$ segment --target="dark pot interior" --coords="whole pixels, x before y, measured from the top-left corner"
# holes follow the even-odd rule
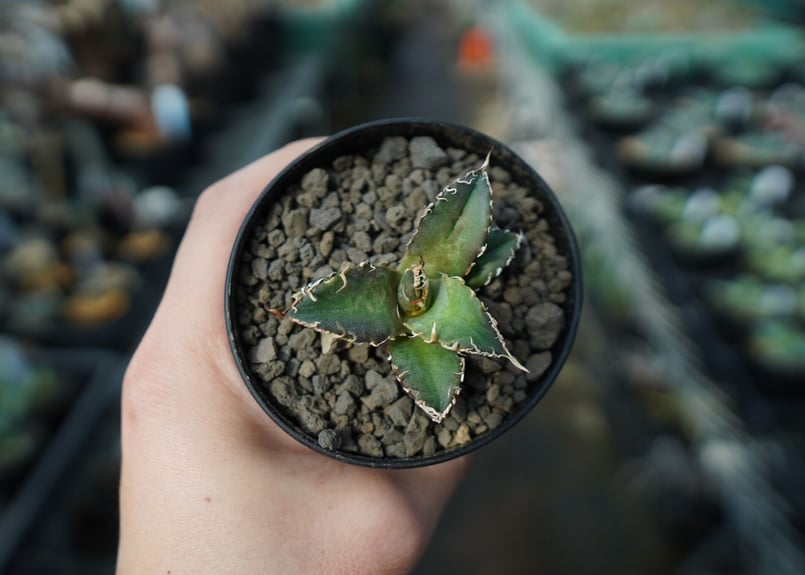
[[[508,147],[483,134],[465,127],[446,123],[415,119],[395,119],[364,124],[336,134],[312,149],[288,166],[264,189],[243,222],[231,254],[226,281],[225,313],[229,341],[237,364],[246,385],[263,410],[284,430],[303,444],[325,455],[350,463],[379,468],[408,468],[434,464],[466,454],[499,437],[513,426],[538,403],[556,378],[572,346],[580,316],[582,301],[581,267],[574,233],[555,195],[537,173]],[[237,285],[243,253],[247,247],[251,228],[266,217],[267,213],[290,185],[299,182],[306,173],[315,168],[329,165],[338,157],[377,148],[386,137],[404,137],[431,136],[440,146],[479,151],[481,155],[493,148],[493,164],[506,169],[511,175],[513,181],[527,188],[543,205],[542,219],[547,220],[559,253],[566,257],[573,280],[566,290],[566,300],[562,305],[566,320],[565,328],[551,349],[553,362],[536,383],[529,387],[528,396],[499,426],[484,433],[463,446],[429,456],[406,458],[371,457],[357,453],[325,449],[312,437],[301,430],[274,404],[250,366],[248,351],[240,336],[237,321]]]

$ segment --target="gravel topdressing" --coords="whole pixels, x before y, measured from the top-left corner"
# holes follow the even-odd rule
[[[500,426],[529,395],[552,362],[551,349],[568,321],[562,307],[573,279],[566,258],[558,253],[547,222],[540,217],[544,206],[526,189],[512,182],[509,173],[496,166],[493,151],[489,173],[494,192],[494,225],[525,233],[526,240],[502,275],[477,292],[497,322],[513,355],[529,369],[528,375],[514,368],[507,360],[468,356],[463,388],[449,416],[439,424],[433,423],[396,384],[385,349],[362,344],[351,345],[269,314],[265,308],[287,309],[294,293],[309,282],[339,270],[344,262],[397,266],[419,216],[443,186],[469,170],[479,168],[487,149],[474,153],[452,148],[441,149],[431,137],[385,139],[380,147],[363,155],[345,156],[309,172],[270,208],[266,219],[254,225],[247,248],[242,253],[235,312],[250,368],[262,387],[263,395],[303,432],[327,449],[379,458],[424,458],[461,446]]]

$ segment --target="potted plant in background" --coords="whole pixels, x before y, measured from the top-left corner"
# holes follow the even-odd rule
[[[268,185],[245,219],[232,252],[227,279],[226,315],[231,346],[243,378],[256,400],[274,421],[304,444],[341,460],[377,467],[411,467],[439,462],[465,453],[499,436],[536,404],[554,380],[572,345],[581,307],[581,277],[574,235],[555,197],[538,175],[506,146],[466,127],[422,120],[390,120],[363,125],[335,135],[296,160]]]

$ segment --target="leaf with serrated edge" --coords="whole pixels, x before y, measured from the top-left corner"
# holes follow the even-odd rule
[[[427,276],[433,277],[443,273],[452,276],[463,276],[481,251],[486,241],[492,219],[491,198],[492,190],[487,171],[488,157],[482,166],[467,173],[446,186],[426,209],[417,226],[417,230],[409,243],[399,269],[404,270],[423,259]]]
[[[325,278],[311,283],[294,296],[294,302],[286,313],[287,317],[300,324],[321,331],[332,333],[350,341],[371,344],[377,346],[397,336],[405,331],[400,321],[397,304],[397,285],[401,275],[394,270],[365,263],[358,266],[350,266]]]
[[[454,351],[445,348],[437,344],[430,344],[417,337],[395,339],[389,344],[390,360],[399,383],[415,402],[434,422],[439,423],[445,418],[454,404],[461,388],[464,370],[464,358]]]
[[[521,370],[528,371],[509,352],[493,318],[471,288],[467,286],[461,278],[443,276],[439,279],[431,279],[430,288],[434,295],[430,307],[423,313],[417,316],[404,318],[403,323],[414,334],[428,342],[437,342],[444,347],[459,352],[471,353],[494,357],[505,357]]]
[[[471,287],[475,288],[485,285],[500,274],[505,267],[510,263],[523,240],[522,234],[516,234],[507,230],[493,229],[489,234],[484,250],[474,263],[470,271],[465,278],[466,283]]]

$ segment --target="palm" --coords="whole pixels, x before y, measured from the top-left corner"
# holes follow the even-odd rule
[[[123,400],[120,572],[193,573],[325,572],[330,573],[394,572],[409,569],[423,549],[441,511],[465,465],[462,460],[415,470],[381,471],[347,465],[315,453],[288,437],[264,415],[243,386],[226,341],[223,310],[225,266],[239,224],[263,184],[310,144],[310,140],[282,150],[218,183],[201,198],[179,251],[164,299],[127,372]]]

